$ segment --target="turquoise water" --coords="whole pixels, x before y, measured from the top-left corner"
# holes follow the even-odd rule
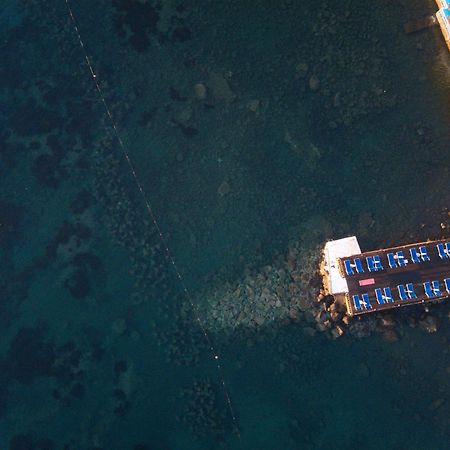
[[[85,57],[64,1],[5,1],[1,11],[0,76],[0,256],[0,448],[52,450],[317,449],[446,449],[449,441],[450,308],[447,303],[352,322],[340,339],[333,339],[329,330],[321,331],[316,321],[320,247],[326,240],[356,234],[364,250],[449,235],[449,142],[450,58],[437,28],[412,36],[403,35],[402,23],[436,11],[433,2],[380,2],[375,9],[359,2],[265,1],[80,1],[71,3],[77,26],[101,90],[125,147],[121,148],[85,63]],[[127,151],[158,225],[157,230],[122,152]]]

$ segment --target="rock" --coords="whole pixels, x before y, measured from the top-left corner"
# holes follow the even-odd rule
[[[387,342],[394,343],[392,342],[396,342],[400,339],[399,338],[396,332],[392,329],[387,329],[387,330],[383,332],[383,339]]]
[[[340,326],[336,326],[336,327],[332,329],[331,334],[334,340],[335,339],[336,339],[344,334],[344,329]]]
[[[309,80],[309,87],[311,91],[316,91],[318,90],[320,86],[320,82],[317,76],[316,75],[312,75]]]
[[[208,80],[207,84],[210,89],[215,100],[228,102],[232,102],[236,97],[236,96],[231,89],[226,78],[223,75],[215,73],[211,73]]]
[[[303,330],[304,334],[310,337],[316,336],[315,335],[317,330],[311,327],[304,327]]]
[[[251,111],[256,113],[258,110],[260,105],[260,101],[257,99],[256,99],[249,101],[247,104],[248,109]]]
[[[435,411],[441,407],[445,402],[445,399],[441,398],[435,400],[429,405],[428,410],[431,411]]]
[[[204,100],[206,97],[207,89],[206,91],[206,86],[202,83],[197,83],[196,85],[195,83],[194,89],[195,95],[198,100]]]
[[[429,333],[433,333],[437,331],[438,329],[438,323],[437,319],[430,315],[427,315],[425,318],[419,321],[419,325],[421,329]]]
[[[299,297],[298,303],[299,309],[304,312],[310,310],[311,306],[311,303],[309,299],[304,295],[303,295]]]
[[[121,318],[119,318],[114,321],[111,326],[113,331],[120,335],[124,335],[127,330],[127,325],[125,319]]]
[[[379,320],[379,325],[383,328],[391,328],[395,326],[395,321],[392,316],[385,314],[381,316]]]
[[[334,311],[330,313],[330,317],[332,321],[336,322],[340,321],[343,317],[343,314],[336,311]]]
[[[342,321],[345,325],[349,325],[350,321],[351,321],[351,317],[347,315],[344,315],[343,319],[342,317]]]
[[[289,311],[289,318],[294,321],[298,321],[299,319],[299,315],[297,310],[293,308],[292,307]]]
[[[188,126],[190,120],[193,112],[191,108],[188,106],[177,111],[173,119],[175,123],[180,125],[187,126]]]
[[[415,318],[410,316],[410,317],[407,318],[407,324],[412,328],[416,328],[417,326],[417,322]]]
[[[224,196],[228,194],[231,190],[231,188],[228,182],[227,181],[223,181],[219,187],[217,192],[218,192],[219,195],[223,197]]]
[[[262,326],[263,325],[265,321],[264,317],[260,316],[258,316],[254,318],[255,321],[258,326]]]
[[[308,72],[308,64],[304,63],[298,63],[295,68],[298,75],[303,78],[306,77],[306,76]]]

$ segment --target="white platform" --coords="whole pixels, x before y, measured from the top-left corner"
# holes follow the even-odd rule
[[[342,277],[339,271],[337,263],[337,258],[349,257],[350,256],[360,254],[361,252],[356,236],[353,236],[345,238],[327,242],[324,249],[324,254],[325,260],[324,269],[328,275],[328,284],[329,292],[331,295],[348,292],[348,286],[344,277]]]

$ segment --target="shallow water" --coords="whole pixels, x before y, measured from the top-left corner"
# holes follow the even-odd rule
[[[378,317],[356,323],[337,341],[317,330],[312,312],[318,284],[315,269],[323,241],[356,233],[363,249],[449,236],[449,57],[438,29],[411,36],[402,34],[403,22],[436,11],[433,2],[381,2],[375,10],[350,0],[337,3],[304,1],[125,1],[71,2],[76,23],[101,90],[99,98],[65,2],[7,0],[0,14],[1,36],[0,269],[0,448],[14,449],[314,449],[445,449],[449,439],[449,304],[434,305],[427,314],[420,306],[395,315],[393,329]],[[150,215],[123,154],[128,154],[152,211]],[[104,98],[124,145],[120,146],[102,104]],[[427,316],[437,323],[437,332],[427,333]]]

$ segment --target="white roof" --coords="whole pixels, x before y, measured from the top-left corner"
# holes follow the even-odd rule
[[[360,254],[361,252],[356,236],[349,237],[327,242],[324,249],[325,263],[325,269],[329,275],[329,283],[330,293],[334,295],[335,294],[348,292],[348,286],[345,278],[341,276],[336,259],[350,256]]]

